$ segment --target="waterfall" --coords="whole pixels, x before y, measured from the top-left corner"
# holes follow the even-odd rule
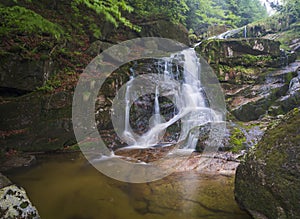
[[[129,82],[128,80],[126,90],[125,97],[125,101],[126,105],[125,110],[125,118],[124,131],[123,135],[127,140],[129,142],[133,144],[137,143],[136,142],[135,138],[132,134],[132,133],[130,129],[130,95],[131,91],[130,89],[132,85],[134,78],[135,77],[131,76]]]
[[[158,86],[156,86],[155,95],[154,111],[154,120],[153,124],[154,126],[160,124],[161,122],[160,109],[159,102],[158,97],[159,99],[159,93]]]
[[[247,38],[247,26],[244,26],[244,38]]]
[[[126,105],[125,114],[125,125],[124,136],[130,140],[131,145],[125,148],[148,148],[160,144],[162,136],[167,128],[179,120],[181,120],[181,126],[180,137],[178,141],[185,142],[182,147],[185,149],[195,149],[197,142],[198,142],[199,130],[194,128],[217,120],[217,114],[210,108],[206,102],[205,94],[201,82],[201,65],[194,49],[190,48],[164,58],[159,61],[157,68],[158,68],[160,80],[155,81],[155,95],[153,115],[152,116],[149,123],[149,130],[140,136],[134,135],[129,127],[129,115],[130,107],[129,103],[130,95],[136,96],[133,90],[130,89],[133,78],[133,76],[127,84],[125,99]],[[159,99],[160,94],[162,96],[168,96],[177,108],[173,116],[169,121],[165,121],[161,113]],[[180,86],[176,85],[171,79],[173,79],[179,82]],[[184,69],[180,71],[180,66]]]
[[[240,36],[244,36],[244,38],[247,38],[248,33],[247,32],[247,26],[243,26],[245,27],[241,27],[236,29],[229,30],[216,36],[209,37],[208,39],[221,39],[236,38]]]
[[[160,114],[159,101],[158,99],[159,95],[158,86],[156,86],[155,99],[155,114]]]

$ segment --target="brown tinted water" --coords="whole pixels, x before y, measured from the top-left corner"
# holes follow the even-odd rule
[[[80,155],[54,155],[40,158],[38,164],[30,168],[7,173],[11,180],[26,189],[30,198],[39,211],[42,219],[197,219],[251,219],[248,215],[239,209],[234,199],[233,190],[233,185],[234,179],[231,177],[223,177],[203,176],[195,172],[176,173],[158,181],[141,184],[133,184],[121,182],[111,179],[100,173],[94,168]]]

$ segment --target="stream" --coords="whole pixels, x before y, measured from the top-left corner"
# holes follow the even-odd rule
[[[135,184],[120,182],[107,177],[99,172],[87,162],[81,154],[70,154],[43,156],[39,156],[37,164],[31,168],[16,170],[12,172],[6,173],[11,180],[17,184],[25,188],[32,202],[37,208],[42,219],[97,219],[101,218],[106,219],[192,219],[250,219],[247,213],[240,210],[234,199],[233,190],[234,178],[222,176],[206,176],[193,171],[178,172],[155,182]]]
[[[6,174],[12,181],[26,190],[31,201],[37,208],[42,219],[144,219],[251,219],[248,214],[240,210],[234,198],[234,177],[224,176],[220,174],[203,174],[201,167],[195,171],[182,171],[172,167],[177,166],[178,152],[187,151],[191,154],[195,149],[201,136],[201,126],[207,125],[210,131],[206,146],[202,154],[217,152],[219,144],[222,139],[225,126],[225,103],[222,95],[218,93],[218,80],[209,75],[210,70],[208,65],[200,62],[194,49],[190,48],[162,59],[158,64],[157,70],[160,74],[149,76],[146,81],[143,74],[132,75],[124,89],[117,96],[117,103],[113,102],[112,122],[119,132],[118,136],[128,145],[121,150],[151,150],[156,147],[164,149],[162,145],[169,144],[180,145],[173,151],[167,151],[165,162],[160,163],[162,172],[152,170],[152,162],[133,164],[124,171],[124,162],[114,155],[113,151],[109,151],[108,155],[85,144],[80,148],[84,155],[74,153],[59,155],[39,155],[37,164],[31,168],[12,171]],[[146,111],[142,109],[131,112],[131,104],[137,104],[142,98],[146,99],[145,106],[151,100],[153,110],[145,116],[148,122],[146,131],[139,134],[135,133],[131,127],[130,120],[133,115]],[[173,136],[180,135],[179,139],[165,139],[161,133],[165,133],[167,129],[180,120],[181,122],[180,130],[176,129],[168,134]],[[170,104],[162,98],[166,97],[172,102],[171,113],[163,114],[165,105]],[[145,84],[150,84],[150,94],[144,94]],[[144,86],[139,85],[141,79]],[[89,128],[95,126],[88,123]],[[203,156],[203,160],[211,160]],[[79,108],[86,105],[78,104]],[[106,177],[103,173],[113,178]],[[148,167],[152,172],[147,171]]]

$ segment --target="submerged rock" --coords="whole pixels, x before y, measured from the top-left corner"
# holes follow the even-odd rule
[[[39,219],[40,217],[37,210],[32,204],[28,198],[24,189],[20,188],[15,185],[11,185],[0,189],[0,217],[4,219],[11,219],[15,218],[22,219]]]
[[[275,219],[300,218],[300,134],[300,128],[299,124],[300,120],[300,114],[296,108],[295,110],[284,117],[280,124],[268,131],[255,149],[247,154],[245,161],[240,164],[237,170],[235,185],[235,193],[236,199],[242,208],[245,208],[255,219]]]

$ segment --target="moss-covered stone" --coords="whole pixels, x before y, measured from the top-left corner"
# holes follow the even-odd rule
[[[244,149],[246,149],[245,145],[246,139],[245,135],[242,131],[242,130],[238,128],[234,128],[231,130],[231,134],[230,137],[229,142],[232,147],[231,151],[235,153],[236,153]]]
[[[299,157],[300,151],[300,128],[299,124],[300,120],[300,115],[299,110],[294,110],[284,117],[280,124],[274,127],[266,133],[262,140],[255,149],[248,153],[244,162],[241,163],[237,170],[235,185],[235,192],[236,198],[242,207],[246,209],[256,218],[278,219],[279,218],[285,219],[292,218],[300,218],[300,171],[299,167],[300,161]]]
[[[280,43],[271,40],[256,38],[250,38],[246,39],[231,39],[227,40],[213,39],[203,41],[196,49],[197,52],[203,56],[215,71],[220,81],[224,82],[228,82],[232,84],[254,84],[257,78],[269,68],[279,67],[285,64],[286,60],[282,60],[280,49]]]
[[[196,49],[209,63],[214,64],[225,64],[233,67],[237,63],[241,63],[246,66],[256,66],[269,65],[272,63],[269,63],[272,59],[280,56],[280,48],[279,50],[280,43],[272,40],[256,38],[242,39],[218,40],[207,40],[202,42]]]

